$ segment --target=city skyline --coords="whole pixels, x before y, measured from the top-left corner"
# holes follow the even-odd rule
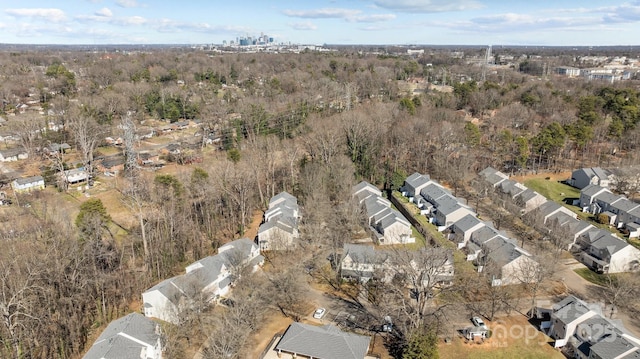
[[[241,37],[267,34],[278,43],[321,44],[480,45],[486,44],[503,45],[582,46],[637,45],[640,33],[640,1],[592,1],[587,4],[576,0],[541,1],[459,0],[360,0],[306,1],[278,0],[270,2],[251,0],[240,2],[220,2],[196,0],[182,3],[165,1],[159,3],[149,0],[88,0],[49,2],[41,0],[28,0],[18,4],[0,7],[0,29],[3,33],[0,43],[29,44],[218,44]]]

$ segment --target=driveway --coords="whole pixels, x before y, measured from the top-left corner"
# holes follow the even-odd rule
[[[596,289],[601,287],[586,280],[577,274],[574,270],[580,268],[587,268],[583,264],[574,259],[562,260],[557,276],[565,285],[569,294],[573,294],[588,303],[604,303],[603,299],[597,295]],[[634,336],[640,338],[640,323],[637,319],[632,317],[625,311],[617,310],[611,319],[621,321],[626,329]],[[603,309],[603,315],[610,318],[610,307],[606,305]]]

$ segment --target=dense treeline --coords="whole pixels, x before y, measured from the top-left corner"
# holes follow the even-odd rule
[[[100,200],[86,200],[81,206],[61,205],[64,200],[52,193],[42,193],[32,207],[2,212],[0,251],[3,287],[0,308],[4,319],[0,328],[0,356],[20,358],[68,358],[82,353],[93,330],[135,307],[141,292],[154,283],[182,271],[185,264],[212,253],[224,241],[243,235],[256,209],[264,209],[270,197],[284,189],[298,196],[306,209],[302,229],[306,254],[298,254],[310,267],[320,267],[312,248],[323,248],[337,254],[343,243],[361,227],[359,214],[345,193],[361,178],[390,188],[399,186],[406,175],[414,171],[426,173],[459,191],[475,171],[489,165],[508,172],[547,169],[568,169],[578,165],[605,163],[619,165],[636,164],[640,97],[635,81],[611,85],[550,77],[542,80],[504,67],[488,74],[482,83],[482,69],[443,55],[425,55],[420,59],[352,53],[314,54],[212,54],[166,50],[152,53],[57,53],[33,52],[0,54],[2,113],[8,119],[6,128],[19,136],[21,145],[33,151],[51,142],[69,141],[81,155],[84,166],[91,167],[95,150],[107,134],[118,134],[128,112],[138,127],[151,117],[173,122],[183,119],[200,119],[202,127],[220,135],[226,153],[208,150],[198,168],[183,167],[175,173],[129,173],[119,181],[113,199],[129,212],[126,222],[119,223]],[[423,77],[434,83],[452,85],[451,91],[428,89],[418,94],[406,91],[407,85]],[[300,286],[300,279],[283,270],[266,280],[281,287]],[[35,98],[46,115],[32,118],[19,113],[19,106]],[[276,304],[263,298],[256,302],[279,307],[283,313],[296,312],[295,298],[279,298]],[[420,331],[423,323],[405,317],[405,339]],[[247,336],[234,337],[232,358],[244,353]],[[46,121],[66,126],[61,131],[40,131]],[[58,170],[69,167],[67,163],[53,160],[42,167]],[[223,331],[215,319],[206,323],[206,330]],[[209,341],[211,355],[218,355],[218,343]],[[254,329],[258,324],[249,321],[239,327]],[[228,312],[219,321],[239,319]],[[256,307],[238,307],[253,313]]]

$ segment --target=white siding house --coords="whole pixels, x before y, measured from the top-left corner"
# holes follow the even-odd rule
[[[17,179],[12,182],[12,187],[15,192],[20,193],[25,192],[29,192],[35,190],[41,190],[45,188],[45,184],[44,180],[42,176],[33,176],[31,177],[21,178]]]

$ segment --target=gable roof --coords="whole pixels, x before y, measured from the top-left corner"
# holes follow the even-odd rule
[[[19,185],[25,185],[27,184],[39,182],[44,180],[42,176],[30,176],[32,177],[29,177],[19,178],[14,181]]]
[[[500,235],[498,231],[494,228],[490,226],[484,226],[472,234],[471,239],[474,242],[479,245],[481,245],[493,238]]]
[[[281,218],[276,220],[272,220],[264,223],[259,226],[258,233],[262,234],[274,228],[277,228],[288,233],[293,234],[296,232],[294,226],[288,224],[285,218]]]
[[[429,176],[427,175],[423,175],[417,172],[406,178],[405,183],[415,189],[425,185],[429,183],[431,181]]]
[[[601,251],[605,251],[610,256],[630,245],[626,242],[610,234],[609,235],[605,235],[598,238],[598,239],[591,243],[592,247]]]
[[[484,251],[487,257],[491,259],[491,261],[501,267],[511,262],[524,254],[524,253],[517,245],[513,243],[507,238],[499,236],[484,243]]]
[[[601,340],[590,347],[590,352],[596,355],[590,355],[590,358],[619,358],[623,355],[625,356],[621,358],[629,358],[638,357],[638,352],[639,348],[624,338],[616,334],[613,338],[607,338],[607,340]]]
[[[518,182],[511,180],[505,180],[500,183],[499,186],[502,192],[510,195],[514,197],[523,192],[527,189],[526,187]]]
[[[595,201],[596,201],[610,205],[613,205],[615,202],[620,201],[623,197],[617,195],[610,192],[603,192],[595,196]]]
[[[611,232],[607,231],[607,230],[594,227],[593,229],[586,232],[579,237],[590,244],[603,237],[611,235]]]
[[[364,206],[368,216],[372,216],[381,212],[388,208],[390,208],[391,204],[388,200],[381,197],[371,195],[364,200]]]
[[[490,166],[479,172],[480,175],[486,178],[489,176],[494,175],[496,175],[503,178],[503,179],[507,179],[508,177],[507,175]]]
[[[159,334],[156,329],[158,324],[138,313],[132,313],[128,315],[112,321],[96,340],[93,345],[83,358],[85,359],[122,358],[139,358],[146,345],[154,347],[159,339]]]
[[[606,170],[599,167],[592,167],[591,169],[594,175],[598,177],[600,179],[606,179],[609,177],[610,173],[610,172]]]
[[[574,219],[574,220],[567,223],[566,225],[569,229],[570,233],[572,233],[574,236],[578,234],[582,233],[591,229],[591,228],[595,228],[594,226],[585,221]]]
[[[618,213],[623,212],[627,213],[636,208],[640,206],[639,204],[625,198],[620,198],[622,199],[611,204],[612,205],[610,206],[618,211]]]
[[[275,205],[283,201],[293,207],[294,205],[297,206],[297,198],[294,196],[285,191],[283,191],[276,195],[271,198],[269,202],[269,208],[271,208]]]
[[[459,220],[453,223],[452,227],[453,226],[458,229],[464,232],[466,232],[472,229],[477,227],[479,229],[478,225],[484,225],[484,223],[473,214],[467,214],[467,215],[463,217]]]
[[[594,184],[589,184],[581,190],[581,194],[586,195],[584,196],[592,197],[600,193],[607,192],[612,193],[607,189]]]
[[[441,197],[445,195],[450,194],[450,192],[440,185],[435,183],[432,183],[421,189],[421,195],[427,200],[431,202],[436,200]]]
[[[574,221],[578,221],[578,220],[567,214],[563,212],[557,212],[548,217],[548,221],[550,221],[549,224],[556,224],[559,226],[563,226],[568,224]]]
[[[0,150],[0,154],[5,158],[19,156],[17,155],[27,154],[27,152],[25,148],[20,147],[18,148],[14,148],[10,149]]]
[[[358,184],[352,187],[352,195],[356,195],[363,191],[366,191],[372,194],[379,196],[381,196],[382,192],[375,186],[365,181],[363,181]]]
[[[566,325],[574,321],[591,310],[586,303],[574,296],[570,295],[554,305],[552,308],[554,316]]]
[[[164,280],[154,286],[143,292],[143,294],[152,292],[157,291],[163,295],[170,302],[177,307],[180,303],[181,298],[186,297],[186,296],[182,289],[183,285],[181,283],[183,275],[172,277]]]
[[[380,218],[379,223],[380,227],[384,229],[388,228],[392,225],[398,223],[404,226],[410,227],[410,223],[408,221],[401,213],[394,209],[388,208],[389,213],[383,217]]]
[[[343,249],[343,256],[346,258],[348,255],[354,263],[371,264],[380,264],[384,262],[388,257],[388,253],[381,251],[377,251],[373,246],[358,244],[344,244]]]
[[[538,207],[539,210],[542,215],[546,217],[551,215],[555,213],[560,210],[562,206],[555,202],[550,200],[549,200],[544,203]]]
[[[320,359],[363,359],[367,353],[370,341],[370,337],[344,332],[332,325],[326,325],[321,327],[295,322],[289,326],[284,334],[275,348],[276,351],[281,350],[286,352],[298,354]]]
[[[121,165],[125,163],[125,161],[124,157],[118,156],[114,156],[112,157],[104,158],[101,162],[102,166],[105,168],[110,168],[112,167]]]

